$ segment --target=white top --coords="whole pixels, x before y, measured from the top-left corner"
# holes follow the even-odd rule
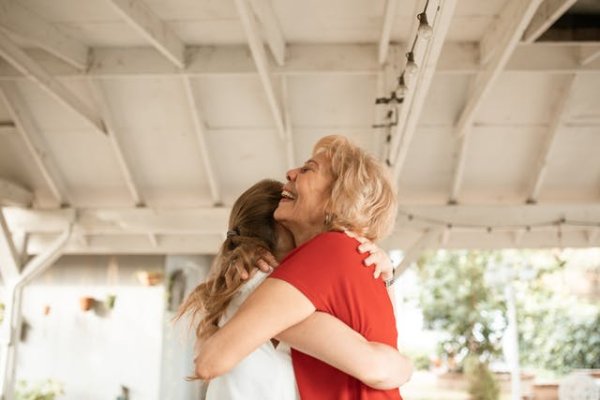
[[[206,396],[206,400],[296,400],[300,399],[297,388],[292,365],[290,349],[286,343],[279,343],[276,349],[269,340],[246,357],[231,370],[227,373],[209,382]],[[221,327],[232,317],[246,299],[268,275],[258,270],[253,277],[242,286],[240,290],[231,301],[219,323]]]

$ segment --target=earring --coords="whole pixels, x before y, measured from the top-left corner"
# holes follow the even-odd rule
[[[324,222],[326,226],[329,226],[331,224],[332,220],[332,214],[330,213],[326,213],[325,216],[325,220]]]

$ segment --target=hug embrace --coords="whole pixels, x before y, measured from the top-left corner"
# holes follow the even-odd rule
[[[280,400],[285,399],[401,399],[399,387],[411,377],[411,362],[396,349],[397,333],[392,304],[384,281],[392,276],[391,260],[374,243],[389,233],[394,225],[397,205],[395,190],[386,169],[370,155],[341,136],[327,136],[317,141],[310,159],[301,167],[287,171],[285,184],[269,180],[260,181],[242,194],[232,207],[227,235],[206,281],[195,288],[182,305],[177,316],[191,314],[197,336],[194,379],[208,380],[206,399]]]

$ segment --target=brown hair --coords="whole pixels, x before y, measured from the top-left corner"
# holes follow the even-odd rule
[[[266,251],[274,253],[277,240],[273,214],[280,201],[283,183],[272,180],[262,180],[247,190],[237,199],[232,208],[228,226],[229,232],[214,261],[208,279],[194,289],[180,306],[175,319],[179,319],[185,314],[189,313],[192,317],[192,324],[200,315],[201,317],[196,329],[197,338],[207,338],[218,329],[218,324],[228,305],[245,281],[240,278],[238,267],[242,267],[250,274],[256,264],[257,259]]]
[[[314,145],[313,155],[323,153],[331,164],[331,171],[333,179],[330,196],[326,209],[326,230],[350,230],[373,241],[378,240],[390,233],[395,223],[397,208],[397,198],[395,189],[389,173],[374,157],[351,142],[345,136],[331,135],[322,138]]]

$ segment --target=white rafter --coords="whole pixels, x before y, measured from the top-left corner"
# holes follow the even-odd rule
[[[404,252],[404,256],[402,260],[399,265],[395,269],[394,274],[394,278],[399,277],[412,263],[418,259],[425,249],[429,248],[436,238],[439,237],[442,230],[441,228],[429,228],[423,233],[413,245]]]
[[[487,96],[518,44],[523,32],[542,0],[510,0],[502,11],[498,20],[493,29],[487,33],[482,42],[489,43],[492,36],[495,41],[497,49],[474,79],[473,88],[463,109],[456,125],[456,131],[458,138],[457,155],[456,153],[452,186],[449,198],[449,203],[455,203],[462,184],[469,141],[474,120],[477,111],[483,101]]]
[[[590,246],[594,246],[596,241],[600,235],[600,228],[595,228],[587,231],[586,234],[588,243]]]
[[[36,83],[64,105],[82,117],[94,127],[99,133],[106,134],[103,122],[99,116],[61,83],[53,77],[38,64],[21,49],[4,33],[0,31],[0,56],[32,81]]]
[[[536,203],[546,174],[549,158],[554,144],[561,128],[565,122],[567,117],[567,109],[572,96],[572,92],[576,79],[576,74],[568,79],[557,98],[551,114],[551,119],[548,130],[541,147],[538,160],[536,164],[535,170],[532,176],[531,183],[528,189],[528,195],[527,199],[528,203]]]
[[[282,108],[276,92],[263,42],[260,36],[256,19],[251,10],[247,0],[234,0],[245,32],[255,65],[259,75],[260,80],[265,92],[267,99],[276,127],[278,133],[281,139],[285,140],[286,134],[286,130]]]
[[[522,40],[527,43],[531,43],[538,39],[549,27],[565,13],[566,13],[571,6],[576,3],[577,0],[545,0],[539,7],[524,33]]]
[[[0,208],[0,273],[5,283],[9,281],[17,278],[20,272],[20,258],[14,244],[13,239],[1,207]]]
[[[269,0],[250,0],[250,5],[260,24],[265,40],[269,47],[270,51],[278,65],[282,66],[285,64],[286,52],[286,45],[278,19]]]
[[[84,70],[87,68],[88,56],[88,48],[83,44],[64,34],[60,30],[29,10],[22,6],[20,1],[12,0],[0,0],[0,27],[13,34],[19,36],[62,59],[80,70]]]
[[[89,86],[101,111],[100,111],[106,125],[108,139],[115,155],[120,169],[134,204],[134,205],[139,206],[143,205],[143,201],[138,185],[123,152],[118,132],[105,94],[100,82],[95,82],[89,79]]]
[[[391,33],[396,15],[398,0],[387,0],[384,13],[384,19],[380,38],[378,48],[378,60],[380,64],[384,64],[387,59]]]
[[[185,45],[180,39],[171,29],[168,25],[158,18],[151,9],[141,1],[135,0],[108,0],[125,20],[135,29],[161,53],[179,68],[184,68],[185,64]]]
[[[222,199],[220,187],[214,168],[208,144],[206,140],[206,127],[203,119],[200,114],[199,107],[199,103],[193,90],[191,78],[183,75],[182,80],[183,86],[190,111],[192,117],[192,121],[197,142],[208,181],[212,199],[214,205],[219,205],[222,203]]]
[[[36,165],[40,170],[44,179],[57,203],[56,205],[68,204],[70,202],[66,187],[57,165],[49,151],[48,146],[42,134],[39,130],[15,83],[11,82],[0,82],[0,94],[3,98],[5,104],[9,111],[20,134]]]
[[[27,207],[31,206],[34,197],[32,192],[24,187],[14,182],[4,179],[0,178],[0,207],[5,206],[12,206]]]
[[[295,156],[295,150],[293,132],[292,127],[291,114],[291,110],[289,106],[289,96],[287,80],[285,76],[281,76],[282,98],[284,118],[285,129],[286,127],[285,145],[287,157],[288,167],[291,169],[296,167]]]
[[[215,47],[190,47],[188,64],[183,72],[151,48],[93,48],[90,69],[86,74],[51,61],[35,52],[28,52],[29,56],[56,78],[73,79],[100,78],[112,79],[125,78],[176,77],[182,74],[192,77],[233,76],[257,76],[257,71],[253,60],[245,46],[217,46]],[[292,45],[288,46],[288,54],[285,67],[273,67],[272,76],[349,75],[377,75],[382,67],[373,56],[377,51],[377,45],[336,44]],[[578,57],[574,57],[584,46],[571,43],[535,43],[533,44],[519,44],[505,67],[505,71],[562,75],[575,73],[593,75],[600,74],[600,63],[593,60],[582,66]],[[479,73],[482,69],[478,61],[479,57],[478,47],[472,43],[446,42],[442,50],[435,74],[468,75]],[[0,59],[0,80],[14,80],[25,79],[22,74]],[[402,46],[393,44],[390,48],[398,49]]]
[[[441,2],[431,2],[426,12],[433,29],[433,33],[429,41],[421,42],[424,47],[418,61],[419,69],[415,82],[408,82],[409,89],[402,105],[395,132],[390,148],[391,160],[393,167],[393,174],[395,181],[399,179],[412,139],[416,130],[419,119],[436,70],[437,65],[454,12],[457,0],[446,0]]]
[[[600,45],[583,45],[579,52],[579,59],[580,65],[584,66],[596,60],[600,57]]]

